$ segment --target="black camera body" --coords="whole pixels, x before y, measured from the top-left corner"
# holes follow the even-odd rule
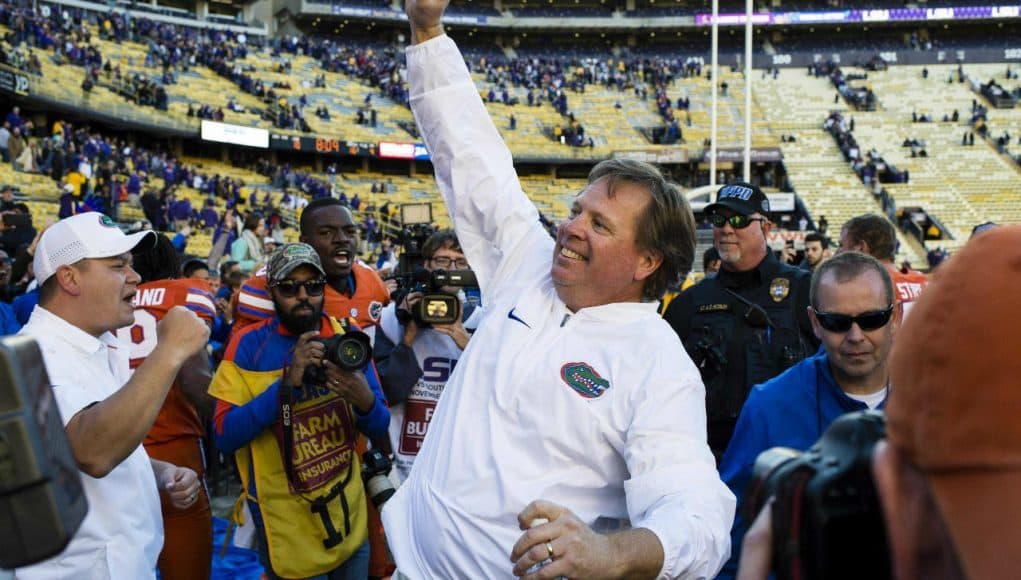
[[[397,316],[400,323],[405,325],[412,319],[421,327],[427,328],[434,324],[452,324],[461,319],[461,305],[459,296],[440,290],[444,287],[473,287],[478,285],[477,278],[471,270],[437,270],[429,271],[420,268],[409,274],[397,276],[398,289],[392,294],[391,299],[399,305],[409,293],[420,292],[423,296],[410,311],[398,309]]]
[[[437,232],[437,227],[431,224],[421,223],[419,224],[409,224],[404,226],[397,237],[397,244],[401,246],[401,250],[397,271],[401,275],[409,274],[424,266],[424,257],[422,250],[427,239]]]
[[[362,454],[362,476],[366,493],[376,508],[380,508],[397,491],[388,476],[392,468],[392,462],[388,455],[376,446]]]
[[[328,360],[342,369],[350,372],[359,371],[365,368],[372,359],[371,339],[365,333],[358,331],[348,331],[342,334],[335,335],[320,341],[325,347],[324,360]],[[310,384],[320,385],[325,384],[327,379],[324,368],[320,366],[308,366],[305,371],[303,381]]]
[[[772,508],[773,550],[773,571],[777,579],[882,580],[891,577],[889,552],[882,512],[871,469],[874,446],[885,437],[885,416],[875,410],[846,414],[835,421],[806,453],[779,447],[768,450],[758,456],[744,498],[745,513],[741,514],[749,526],[768,499],[776,497]]]

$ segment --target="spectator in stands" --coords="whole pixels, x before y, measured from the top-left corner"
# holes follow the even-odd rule
[[[215,199],[207,199],[202,210],[199,214],[199,220],[200,226],[204,229],[207,234],[211,234],[218,224],[219,218],[215,206]]]
[[[13,127],[11,130],[11,134],[7,144],[8,150],[9,160],[15,163],[24,150],[28,146],[22,134],[22,127]]]
[[[38,233],[33,225],[31,213],[26,203],[18,202],[13,205],[13,210],[6,215],[0,225],[0,247],[10,255],[16,255],[19,250],[30,245]]]
[[[806,234],[804,244],[804,258],[799,265],[800,268],[813,272],[824,259],[825,253],[829,246],[828,238],[817,232]]]
[[[897,245],[896,230],[892,223],[884,217],[874,214],[866,214],[852,218],[842,226],[838,244],[839,248],[838,252],[856,251],[868,254],[880,261],[888,270],[893,281],[897,302],[902,310],[902,316],[906,318],[913,303],[921,294],[929,281],[923,273],[917,271],[901,272],[894,264]]]
[[[23,121],[20,116],[20,106],[13,106],[10,112],[8,112],[4,120],[4,124],[12,128],[19,128],[23,126]]]
[[[140,276],[131,268],[131,251],[154,243],[153,232],[125,236],[110,219],[94,213],[70,217],[47,229],[38,243],[33,268],[42,288],[39,304],[22,332],[38,342],[70,445],[80,470],[90,513],[67,547],[60,554],[15,573],[19,577],[47,578],[73,576],[152,578],[162,543],[159,490],[167,491],[175,509],[188,509],[197,501],[201,483],[193,470],[147,457],[141,444],[154,422],[173,381],[184,363],[207,344],[208,331],[204,323],[185,307],[168,311],[160,327],[160,342],[133,375],[129,375],[129,352],[111,333],[134,322],[134,310],[129,299],[135,294]]]
[[[192,216],[192,207],[190,199],[181,195],[180,199],[172,189],[167,198],[168,215],[172,221],[175,231],[177,231],[189,224]]]
[[[256,265],[264,260],[263,241],[266,232],[265,227],[265,220],[261,214],[252,212],[245,217],[241,234],[230,246],[230,253],[231,259],[239,263],[241,270],[247,273],[252,273]]]
[[[406,480],[425,435],[431,416],[430,410],[438,403],[449,372],[440,377],[431,371],[439,364],[453,368],[466,346],[483,311],[464,301],[464,294],[457,287],[447,287],[442,291],[460,296],[460,316],[456,322],[449,324],[434,324],[421,328],[410,313],[421,298],[421,293],[408,293],[400,305],[391,302],[383,311],[373,346],[373,355],[384,393],[391,410],[390,439],[395,456],[395,468],[398,481]],[[424,270],[467,270],[469,266],[452,230],[441,230],[428,237],[421,248]]]
[[[188,240],[193,231],[191,225],[186,222],[178,231],[177,231],[172,240],[172,244],[180,256],[182,256],[186,253]]]
[[[16,203],[14,200],[14,188],[9,184],[3,186],[0,190],[0,213],[14,212]]]
[[[64,183],[61,187],[61,193],[58,200],[59,205],[58,214],[58,219],[63,219],[69,217],[78,213],[78,203],[73,193],[74,189],[73,185]]]
[[[815,333],[822,343],[822,351],[800,362],[780,375],[753,388],[743,408],[732,438],[720,466],[720,475],[739,499],[739,506],[732,530],[732,556],[717,579],[726,580],[734,577],[747,522],[742,518],[740,505],[756,459],[762,451],[780,446],[803,451],[813,445],[836,418],[849,412],[883,408],[890,389],[887,361],[899,323],[890,275],[885,267],[872,257],[856,252],[845,252],[822,264],[812,276],[809,313]]]
[[[317,339],[344,333],[350,326],[324,314],[325,272],[314,249],[306,244],[288,244],[272,256],[266,270],[268,292],[276,313],[274,323],[254,326],[233,336],[209,390],[218,400],[215,413],[215,442],[222,453],[234,453],[243,487],[242,498],[250,509],[259,540],[260,560],[270,577],[301,578],[323,575],[338,578],[364,578],[368,577],[367,504],[356,447],[358,431],[372,438],[385,438],[390,417],[372,364],[363,371],[344,371],[324,357],[324,344]],[[308,443],[307,432],[332,443],[327,446],[296,445],[300,439]],[[305,372],[314,368],[319,371],[318,377]],[[282,433],[281,444],[274,432]]]
[[[4,162],[10,162],[11,160],[9,149],[9,145],[11,134],[9,123],[5,122],[1,128],[0,126],[0,155]]]
[[[394,249],[392,240],[388,237],[384,237],[381,242],[378,257],[375,264],[376,270],[380,276],[386,278],[393,274],[396,270],[398,263],[398,258]]]

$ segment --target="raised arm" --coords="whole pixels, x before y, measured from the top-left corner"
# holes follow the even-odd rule
[[[205,346],[209,332],[208,325],[189,310],[181,306],[171,309],[157,327],[158,344],[142,365],[138,367],[128,382],[111,396],[78,412],[67,422],[66,431],[80,469],[92,477],[101,478],[108,474],[137,448],[151,428],[178,371],[190,356]]]
[[[451,39],[443,34],[440,18],[448,2],[444,0],[408,0],[406,7],[416,44],[407,49],[408,73],[412,110],[434,167],[436,180],[443,196],[461,245],[485,293],[507,257],[523,248],[535,249],[535,245],[542,245],[552,256],[552,241],[540,224],[537,210],[521,189],[510,152],[488,114],[468,71],[463,57]],[[506,278],[531,279],[533,274],[518,270],[513,275],[506,273]],[[548,264],[529,264],[537,272],[548,271]]]
[[[450,0],[407,0],[405,8],[411,27],[411,39],[413,44],[419,44],[437,36],[445,34],[441,21],[442,16]]]

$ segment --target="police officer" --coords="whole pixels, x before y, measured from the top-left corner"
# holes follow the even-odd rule
[[[721,188],[714,203],[704,209],[712,225],[714,244],[722,262],[719,273],[684,292],[671,303],[664,316],[678,334],[691,358],[699,368],[706,387],[709,444],[718,462],[726,448],[743,405],[752,385],[764,382],[817,350],[819,343],[813,333],[808,315],[810,272],[779,262],[768,248],[767,237],[771,227],[768,217],[769,201],[759,187],[743,182],[734,182]]]

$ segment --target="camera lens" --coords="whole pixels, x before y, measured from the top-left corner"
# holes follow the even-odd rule
[[[359,367],[363,365],[367,357],[366,351],[364,347],[360,342],[353,340],[342,341],[340,346],[339,359],[342,367]]]
[[[357,331],[350,331],[344,334],[332,337],[323,342],[326,347],[326,359],[346,371],[355,371],[360,370],[367,366],[372,356],[371,342],[367,334]]]

